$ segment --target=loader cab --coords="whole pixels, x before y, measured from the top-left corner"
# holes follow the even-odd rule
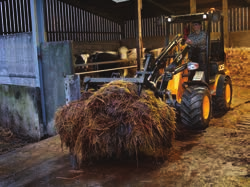
[[[224,45],[223,22],[223,18],[219,11],[209,11],[207,12],[199,13],[166,17],[167,23],[170,24],[179,24],[183,30],[182,34],[184,35],[184,39],[186,39],[187,35],[192,32],[192,22],[198,21],[202,23],[202,30],[206,32],[206,47],[205,54],[206,52],[205,59],[205,72],[204,70],[205,75],[206,83],[209,84],[215,81],[216,74],[221,73],[223,74],[224,68]],[[167,38],[171,38],[170,34]]]

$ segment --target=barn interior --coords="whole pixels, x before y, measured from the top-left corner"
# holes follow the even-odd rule
[[[249,157],[248,153],[249,137],[249,95],[250,81],[249,77],[250,53],[250,8],[250,0],[193,0],[187,1],[181,0],[42,0],[0,0],[0,113],[5,115],[0,115],[0,168],[2,172],[0,178],[0,186],[42,186],[46,185],[59,186],[69,185],[104,186],[117,186],[121,185],[134,186],[189,186],[203,186],[207,184],[234,186],[243,186],[249,184]],[[134,161],[122,162],[116,161],[94,164],[90,161],[83,170],[72,170],[68,150],[61,151],[61,141],[55,129],[55,114],[58,109],[73,100],[78,99],[83,88],[82,81],[85,76],[98,77],[104,77],[100,73],[109,73],[117,69],[122,74],[131,72],[131,78],[137,70],[141,68],[145,52],[152,52],[157,56],[168,40],[167,35],[173,36],[183,32],[183,24],[167,24],[161,19],[165,16],[209,11],[210,7],[221,11],[224,16],[224,45],[227,67],[231,74],[234,90],[232,107],[228,113],[220,118],[215,118],[211,121],[211,125],[207,130],[194,134],[188,134],[182,139],[173,141],[173,152],[167,156],[168,161],[150,160],[139,162],[139,169]],[[84,58],[88,55],[105,52],[117,55],[122,47],[126,47],[131,53],[131,58],[107,60],[101,60],[91,65],[92,61],[85,64]],[[219,23],[212,23],[212,36],[217,38],[219,31]],[[113,65],[106,70],[97,65]],[[16,149],[26,144],[30,144],[22,149]]]

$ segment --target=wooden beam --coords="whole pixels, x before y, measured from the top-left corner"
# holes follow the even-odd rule
[[[228,0],[222,0],[222,6],[224,18],[223,29],[224,27],[223,31],[224,29],[224,48],[228,48],[229,46],[229,37],[228,22],[229,22],[228,15]]]
[[[137,33],[136,37],[137,43],[137,70],[139,70],[143,67],[142,65],[141,58],[143,49],[142,44],[143,46],[142,40],[142,36],[141,19],[141,14],[142,4],[142,0],[137,0],[137,15],[138,13],[137,20]]]
[[[248,14],[246,19],[248,20],[247,30],[250,30],[250,6],[248,6]]]
[[[249,6],[250,4],[250,0],[240,0],[241,3],[242,1],[242,6]]]
[[[196,5],[196,0],[190,0],[190,12],[191,14],[196,13],[196,8],[197,10]]]

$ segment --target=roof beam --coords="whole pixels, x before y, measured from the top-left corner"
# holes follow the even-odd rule
[[[237,6],[237,8],[241,6],[249,6],[250,4],[250,0],[236,0],[238,1],[234,0],[228,0],[228,4],[229,8],[236,8]]]
[[[250,0],[241,0],[243,3],[243,5],[249,6],[250,4]]]
[[[197,10],[196,5],[196,0],[190,0],[190,13],[196,13],[196,8]]]
[[[77,7],[94,14],[108,19],[115,22],[119,23],[123,20],[120,17],[116,16],[113,15],[112,12],[110,12],[102,8],[91,5],[83,1],[79,1],[79,2],[76,0],[70,1],[62,0],[66,3]]]
[[[161,9],[171,14],[174,14],[175,12],[161,4],[156,2],[152,0],[145,0],[148,2]]]

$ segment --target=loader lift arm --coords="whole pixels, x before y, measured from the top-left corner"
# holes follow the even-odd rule
[[[166,64],[167,58],[171,58],[174,56],[169,56],[169,52],[177,45],[179,44],[177,43],[180,43],[182,39],[182,35],[178,34],[177,34],[171,42],[162,50],[161,54],[157,57],[155,64],[154,71],[153,69],[152,74],[153,75],[149,76],[148,80],[151,81],[155,78],[156,74],[160,68],[165,68],[166,66]]]

